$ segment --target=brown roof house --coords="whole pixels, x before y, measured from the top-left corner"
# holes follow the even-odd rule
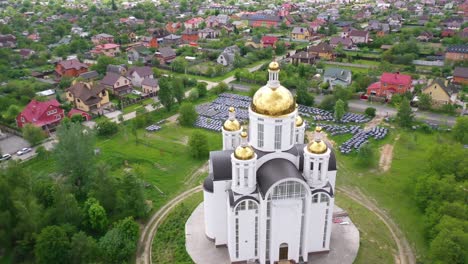
[[[109,97],[108,93],[104,87],[100,85],[92,83],[84,82],[74,82],[71,87],[68,88],[66,94],[66,99],[73,104],[76,109],[87,112],[102,113],[104,108],[109,105]]]
[[[323,43],[323,42],[315,46],[310,46],[307,51],[311,56],[317,55],[320,59],[333,60],[334,60],[335,56],[333,49],[333,47],[326,43]]]
[[[468,85],[468,67],[455,67],[453,74],[453,83]]]
[[[155,53],[155,57],[159,60],[161,64],[165,64],[169,63],[176,58],[176,54],[174,50],[172,48],[168,47],[162,47]]]
[[[111,93],[115,95],[120,96],[130,93],[132,91],[131,80],[126,77],[116,73],[112,72],[107,72],[105,77],[100,81],[100,84],[110,91]]]
[[[134,67],[130,68],[127,74],[127,76],[131,81],[133,86],[140,87],[142,86],[142,82],[143,80],[148,78],[153,79],[153,72],[151,67],[145,66],[141,66],[143,67]]]

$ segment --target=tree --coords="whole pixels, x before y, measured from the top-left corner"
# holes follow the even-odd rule
[[[178,104],[181,104],[183,100],[185,95],[184,90],[184,84],[182,79],[178,78],[173,78],[172,81],[172,88],[174,97],[177,101]]]
[[[105,74],[107,70],[107,66],[111,64],[118,64],[119,62],[116,58],[105,56],[101,56],[97,59],[97,63],[91,66],[92,71],[93,70],[95,70],[100,74]]]
[[[207,93],[207,83],[205,82],[198,82],[196,86],[197,90],[198,90],[198,94],[200,98],[203,97],[205,97]]]
[[[94,147],[95,139],[94,135],[91,131],[87,130],[79,124],[71,123],[66,126],[62,125],[57,129],[57,133],[58,142],[54,150],[56,161],[58,171],[64,175],[72,184],[77,192],[79,198],[83,196],[88,183],[89,175],[93,174],[95,162],[94,153]]]
[[[74,234],[71,239],[70,248],[70,263],[74,264],[89,263],[96,263],[99,257],[99,249],[96,241],[93,237],[87,236],[84,232],[80,231],[80,232]]]
[[[69,255],[70,243],[65,231],[62,227],[56,226],[48,226],[41,230],[40,234],[37,237],[34,252],[35,252],[36,262],[40,264],[42,263],[46,264],[61,263],[68,263]]]
[[[405,127],[407,128],[411,127],[413,123],[414,115],[411,108],[409,100],[405,97],[402,100],[397,113],[397,118],[396,118],[398,123],[401,127]]]
[[[431,95],[423,93],[421,93],[418,98],[419,99],[418,104],[418,109],[423,110],[429,110],[431,107],[432,103],[432,99]]]
[[[108,223],[107,216],[105,209],[101,206],[98,200],[92,197],[91,197],[86,200],[86,201],[84,205],[85,221],[85,225],[90,229],[99,233],[103,232],[106,228]]]
[[[219,84],[214,87],[213,88],[213,92],[216,94],[220,94],[227,91],[229,87],[228,86],[225,82],[220,82]]]
[[[372,118],[376,116],[376,109],[372,107],[369,107],[365,109],[365,114],[370,117]]]
[[[275,54],[280,55],[284,54],[286,51],[286,46],[284,42],[282,41],[278,41],[275,46],[276,46],[275,49]]]
[[[171,62],[171,67],[173,70],[173,71],[181,73],[185,73],[185,71],[188,65],[188,63],[184,57],[178,57]]]
[[[11,123],[14,122],[15,118],[17,117],[20,112],[20,108],[16,105],[10,105],[6,111],[3,115],[3,117],[7,123]]]
[[[324,97],[319,106],[321,108],[325,110],[330,111],[334,110],[334,108],[336,101],[333,95],[328,95]]]
[[[367,167],[371,166],[374,162],[374,152],[372,148],[369,144],[365,144],[359,149],[357,157],[358,155],[357,161],[360,166]]]
[[[98,122],[96,127],[97,135],[105,137],[108,137],[113,135],[117,133],[118,131],[118,125],[114,122],[111,121],[107,119],[101,120],[103,121]]]
[[[106,262],[115,263],[119,263],[126,262],[132,257],[135,252],[137,245],[139,229],[138,224],[130,217],[125,218],[116,223],[114,228],[107,232],[99,241],[99,246],[102,251],[104,258]]]
[[[166,111],[170,111],[174,103],[174,97],[173,93],[171,89],[170,80],[170,78],[161,78],[159,81],[159,85],[160,89],[158,94],[161,104],[168,110]]]
[[[193,88],[189,91],[189,95],[188,97],[189,101],[193,102],[197,100],[199,97],[199,93],[197,88]]]
[[[208,142],[206,135],[199,131],[194,131],[190,137],[189,142],[189,149],[191,156],[197,159],[202,159],[207,157],[209,151]]]
[[[345,104],[340,98],[336,103],[334,109],[334,117],[336,121],[337,122],[341,122],[341,120],[343,117],[345,113]]]
[[[296,93],[297,97],[297,103],[300,104],[308,106],[312,106],[314,103],[314,99],[313,95],[308,92],[307,89],[305,85],[298,85]]]
[[[85,121],[84,115],[83,117],[81,114],[75,114],[73,115],[72,115],[70,119],[72,120],[70,121],[76,123],[80,123],[84,121]]]
[[[112,10],[117,10],[117,6],[115,2],[115,0],[112,0],[111,2]]]
[[[28,123],[27,125],[26,123],[22,130],[23,134],[23,136],[30,144],[34,146],[41,142],[45,137],[44,131],[40,128]]]
[[[140,180],[132,173],[129,173],[124,176],[118,187],[117,196],[117,208],[121,216],[127,216],[144,217],[147,213],[147,207],[145,201],[143,186]]]
[[[468,116],[463,116],[457,118],[455,126],[453,128],[453,135],[455,139],[456,140],[463,144],[468,144]]]
[[[179,116],[178,118],[179,122],[182,126],[186,126],[188,127],[193,126],[198,116],[198,114],[195,109],[194,105],[190,103],[183,103],[179,111]]]

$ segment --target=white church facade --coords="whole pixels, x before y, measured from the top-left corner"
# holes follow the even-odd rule
[[[229,119],[223,124],[223,150],[210,152],[209,173],[203,184],[204,194],[204,215],[206,236],[217,246],[227,246],[231,263],[245,263],[251,261],[257,261],[262,264],[288,260],[294,263],[307,262],[309,253],[329,252],[336,175],[337,171],[335,156],[330,147],[322,140],[320,128],[316,129],[314,141],[304,145],[305,123],[299,115],[297,105],[289,90],[279,84],[279,66],[276,61],[269,64],[269,82],[257,91],[249,108],[248,134],[235,118],[235,109],[229,108]]]

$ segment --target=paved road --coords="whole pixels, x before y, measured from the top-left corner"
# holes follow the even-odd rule
[[[349,100],[348,103],[350,110],[356,112],[364,112],[367,107],[372,107],[377,109],[376,114],[382,116],[396,116],[398,110],[389,106],[378,103],[372,103],[367,101],[361,100]],[[424,111],[420,111],[416,109],[415,113],[415,117],[420,120],[425,120],[429,122],[434,123],[441,125],[454,126],[456,121],[456,117]],[[324,96],[323,95],[319,95],[315,97],[315,103],[318,104],[323,100]]]

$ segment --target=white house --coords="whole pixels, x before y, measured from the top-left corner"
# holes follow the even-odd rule
[[[257,261],[262,264],[288,260],[292,263],[306,263],[310,253],[329,252],[333,208],[335,196],[336,162],[334,152],[322,139],[320,129],[316,129],[315,139],[308,144],[304,144],[305,123],[298,114],[298,107],[291,92],[279,84],[279,64],[273,61],[269,66],[269,82],[256,92],[249,110],[248,133],[242,129],[235,117],[235,110],[230,108],[229,117],[222,127],[223,141],[223,150],[210,152],[209,173],[203,184],[204,192],[205,232],[207,237],[213,241],[215,246],[227,246],[231,263],[244,263],[248,261]]]

